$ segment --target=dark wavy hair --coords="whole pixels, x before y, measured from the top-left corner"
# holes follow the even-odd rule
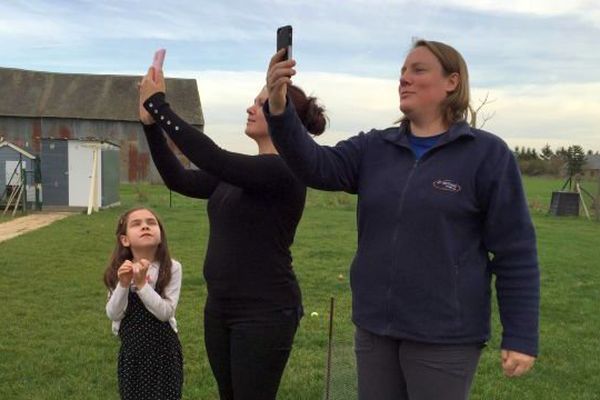
[[[317,136],[323,133],[327,124],[327,117],[325,114],[325,108],[317,103],[317,99],[312,96],[307,96],[303,90],[297,86],[293,85],[288,85],[287,91],[289,96],[295,107],[297,114],[309,133],[315,136]]]
[[[130,214],[139,210],[146,210],[153,214],[157,220],[161,234],[161,242],[158,246],[156,253],[155,259],[159,264],[159,271],[155,289],[156,292],[163,296],[163,289],[167,286],[171,279],[172,260],[169,253],[166,234],[162,223],[157,214],[152,210],[145,207],[137,207],[127,211],[120,216],[115,233],[116,242],[107,267],[104,273],[103,281],[107,288],[112,293],[118,282],[118,276],[117,271],[124,261],[133,259],[133,255],[130,248],[122,245],[120,237],[127,234],[127,226]]]

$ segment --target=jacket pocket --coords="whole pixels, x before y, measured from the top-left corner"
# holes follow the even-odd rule
[[[453,267],[454,278],[453,281],[453,297],[455,308],[456,313],[455,314],[455,322],[460,326],[461,318],[461,304],[459,291],[461,274],[461,270],[460,266],[457,262]]]
[[[372,351],[374,347],[375,335],[357,326],[355,332],[355,353],[366,353]]]

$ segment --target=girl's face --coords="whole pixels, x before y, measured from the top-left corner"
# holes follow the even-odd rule
[[[400,103],[400,110],[410,119],[411,115],[441,115],[441,104],[445,100],[449,93],[456,89],[458,82],[458,74],[454,73],[445,77],[442,65],[432,52],[427,48],[423,46],[419,46],[409,53],[401,70],[399,89]]]
[[[120,238],[121,244],[125,247],[129,247],[132,249],[139,249],[157,247],[161,242],[161,230],[157,219],[151,211],[144,209],[140,209],[130,213],[127,218],[125,235],[121,235]]]
[[[254,139],[268,136],[268,126],[263,112],[262,107],[268,98],[268,93],[266,88],[263,88],[254,101],[253,105],[247,108],[247,112],[248,116],[245,131],[246,135]]]

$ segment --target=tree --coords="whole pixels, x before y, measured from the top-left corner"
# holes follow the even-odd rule
[[[547,144],[542,148],[541,153],[541,158],[544,160],[550,160],[554,155],[554,154],[549,145]]]
[[[539,159],[538,153],[535,149],[522,147],[519,150],[518,146],[516,149],[515,147],[515,154],[518,160],[526,161],[537,160]]]
[[[568,148],[566,152],[566,159],[569,177],[577,174],[582,172],[582,168],[585,163],[585,153],[582,147],[578,145],[573,145]]]
[[[556,155],[564,159],[567,161],[568,152],[567,151],[563,146],[555,152]]]
[[[481,120],[480,124],[478,126],[478,119],[480,111],[487,105],[495,101],[496,100],[489,100],[489,92],[486,94],[484,99],[479,99],[479,104],[475,109],[469,104],[468,108],[470,115],[470,120],[469,125],[473,128],[482,129],[489,120],[492,119],[495,114],[495,111],[491,114],[483,114]]]

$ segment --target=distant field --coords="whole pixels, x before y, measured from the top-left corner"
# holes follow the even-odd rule
[[[172,254],[183,263],[184,276],[181,300],[177,313],[185,360],[184,399],[218,399],[216,388],[203,348],[201,314],[206,291],[201,271],[208,231],[204,201],[196,201],[174,194],[169,208],[169,192],[161,186],[123,185],[121,194],[123,206],[87,216],[82,214],[62,220],[50,226],[0,244],[0,294],[0,313],[4,318],[0,332],[0,399],[53,399],[117,399],[116,364],[118,340],[110,334],[110,324],[104,313],[106,292],[100,279],[113,244],[114,225],[119,213],[135,204],[145,204],[156,210],[165,222]],[[498,349],[500,327],[494,312],[494,336],[484,352],[474,386],[472,399],[517,400],[559,399],[586,400],[599,399],[600,343],[597,336],[600,331],[600,223],[579,218],[556,218],[547,215],[551,192],[561,188],[563,181],[538,178],[525,178],[526,189],[537,231],[542,278],[541,354],[534,371],[523,379],[509,380],[502,377]],[[355,219],[355,197],[346,194],[309,191],[307,206],[293,248],[294,266],[302,288],[306,314],[296,337],[295,346],[280,389],[280,399],[322,399],[324,385],[329,297],[334,296],[336,300],[332,399],[353,400],[354,376],[351,342],[353,328],[349,320],[351,299],[348,281],[348,269],[356,244]],[[598,190],[594,183],[585,184],[593,194]],[[314,310],[319,317],[309,317]]]

